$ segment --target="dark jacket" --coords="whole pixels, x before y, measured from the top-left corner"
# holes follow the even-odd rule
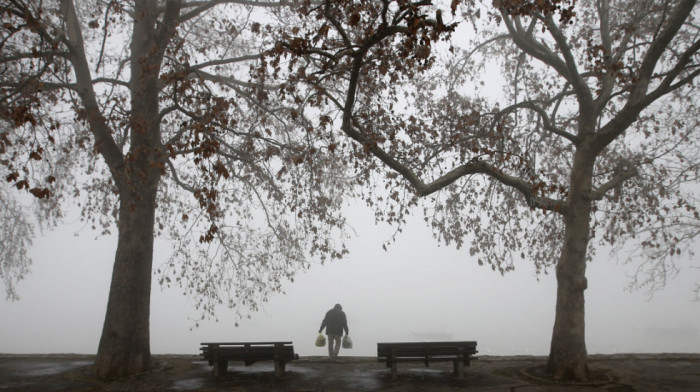
[[[347,319],[345,314],[342,310],[337,308],[333,308],[327,312],[319,330],[320,333],[326,326],[326,334],[343,335],[343,329],[346,335],[350,333],[347,324]]]

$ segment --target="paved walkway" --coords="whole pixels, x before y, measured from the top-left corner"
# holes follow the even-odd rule
[[[592,370],[604,376],[601,381],[594,383],[558,385],[530,375],[527,370],[545,363],[546,357],[482,357],[468,368],[465,379],[455,379],[451,373],[451,363],[437,363],[426,368],[422,363],[403,363],[399,365],[399,378],[392,381],[388,369],[374,358],[360,357],[346,357],[333,361],[320,357],[304,357],[288,365],[286,375],[276,380],[272,375],[273,363],[261,362],[249,367],[232,363],[229,367],[229,374],[217,379],[210,372],[210,367],[196,356],[154,356],[159,365],[153,372],[109,383],[100,382],[91,376],[90,366],[94,357],[81,355],[0,355],[0,392],[21,391],[162,391],[317,392],[432,391],[436,392],[459,391],[490,391],[531,392],[570,391],[574,392],[603,391],[615,392],[700,391],[700,354],[682,354],[591,356],[589,364]]]

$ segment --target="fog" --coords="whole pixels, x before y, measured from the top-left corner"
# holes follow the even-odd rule
[[[204,320],[197,329],[193,320],[201,316],[177,288],[161,289],[155,282],[152,291],[151,322],[151,349],[154,354],[197,354],[200,342],[221,341],[292,341],[297,353],[303,356],[326,354],[326,348],[314,347],[314,341],[324,314],[336,303],[342,304],[347,315],[354,346],[352,350],[342,350],[340,355],[375,356],[377,342],[448,340],[476,340],[481,355],[547,355],[554,318],[556,283],[553,274],[537,277],[532,266],[524,262],[515,266],[517,270],[503,276],[487,267],[480,267],[467,251],[438,245],[420,220],[411,221],[395,243],[384,252],[381,246],[393,229],[374,225],[369,212],[353,216],[353,226],[359,235],[349,242],[350,255],[342,260],[321,265],[317,263],[285,286],[285,294],[276,294],[250,318],[236,321],[231,310],[220,307],[217,320]],[[31,274],[18,284],[20,301],[0,301],[0,353],[96,353],[103,322],[117,237],[98,237],[79,223],[66,225],[35,240],[31,255],[34,261]],[[700,352],[700,302],[692,302],[694,282],[699,280],[697,270],[684,270],[667,288],[650,299],[642,292],[624,291],[636,266],[611,262],[607,253],[600,250],[588,269],[589,288],[586,293],[587,344],[589,353],[617,353]],[[169,243],[159,241],[156,246],[154,267],[168,258]]]

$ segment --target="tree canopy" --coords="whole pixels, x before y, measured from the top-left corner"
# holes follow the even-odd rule
[[[586,379],[585,311],[586,265],[599,245],[611,245],[623,253],[634,248],[628,257],[640,266],[639,285],[659,288],[680,259],[686,261],[697,234],[698,118],[696,79],[700,57],[695,1],[649,1],[639,6],[638,2],[610,1],[577,1],[573,9],[562,2],[493,2],[493,8],[470,2],[437,3],[392,1],[378,2],[329,1],[299,10],[301,20],[310,20],[300,32],[289,37],[277,56],[296,56],[300,64],[289,73],[303,76],[306,88],[320,92],[320,110],[337,125],[340,153],[347,154],[362,181],[371,183],[381,169],[389,203],[380,202],[377,218],[397,223],[423,197],[425,218],[439,240],[468,248],[469,255],[499,271],[509,271],[517,259],[528,259],[544,272],[554,267],[558,279],[557,311],[548,368],[556,379]],[[488,94],[483,90],[503,86],[501,95]],[[469,21],[470,30],[456,30],[459,21]],[[370,196],[367,201],[373,205],[382,199]],[[498,77],[487,71],[498,66]]]
[[[321,261],[341,257],[346,251],[342,244],[344,220],[338,213],[345,182],[342,168],[322,147],[328,143],[296,126],[295,105],[285,106],[264,97],[280,87],[255,80],[265,50],[275,42],[268,30],[262,29],[259,19],[270,20],[270,11],[289,6],[281,2],[147,0],[98,2],[2,0],[0,4],[2,15],[0,77],[1,170],[6,183],[0,195],[15,226],[2,232],[5,252],[21,249],[2,261],[2,276],[9,293],[14,293],[14,282],[29,268],[25,250],[32,235],[31,223],[16,207],[16,195],[6,191],[8,185],[34,196],[43,213],[37,220],[59,219],[63,210],[78,205],[84,219],[106,234],[116,230],[118,242],[106,317],[96,363],[97,375],[108,378],[141,372],[150,366],[148,326],[154,235],[172,240],[174,252],[168,262],[155,268],[162,284],[177,284],[198,300],[198,307],[209,316],[220,303],[236,308],[241,316],[253,310],[297,271],[308,267],[311,257]]]

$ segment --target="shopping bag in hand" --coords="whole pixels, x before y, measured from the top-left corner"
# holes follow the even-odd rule
[[[348,335],[345,335],[342,340],[342,347],[345,349],[350,349],[353,347],[353,343],[351,339]]]
[[[324,334],[319,333],[315,343],[316,346],[321,347],[325,346],[326,342],[326,338],[322,335]]]

